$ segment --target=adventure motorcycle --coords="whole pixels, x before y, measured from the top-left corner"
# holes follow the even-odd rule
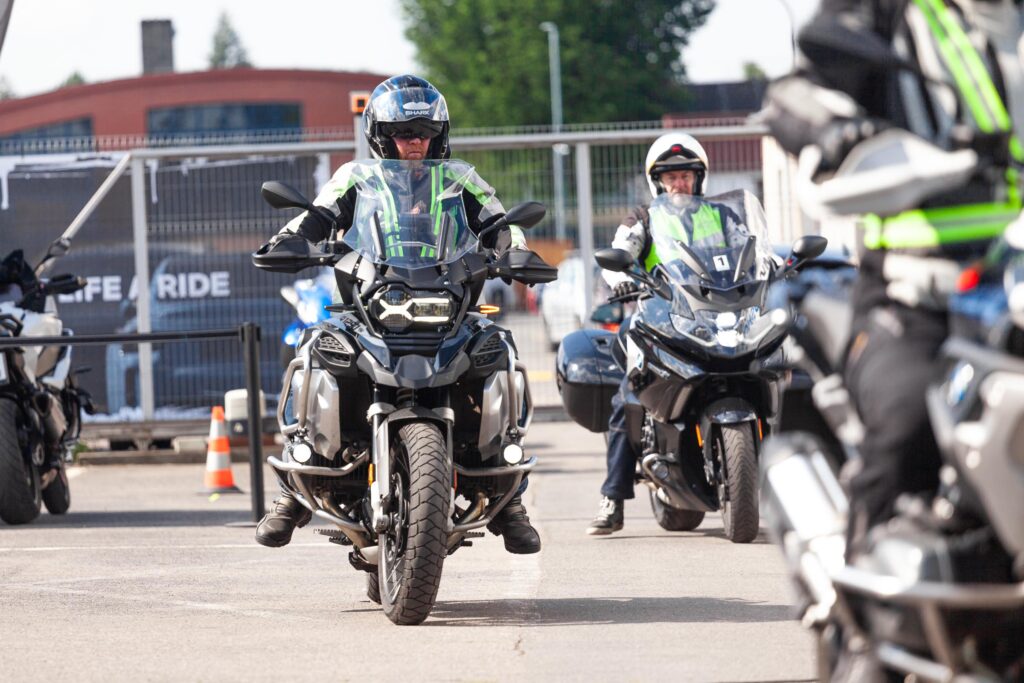
[[[818,633],[818,674],[821,681],[927,680],[932,681],[1024,681],[1024,386],[1024,226],[1017,224],[991,252],[985,267],[960,278],[965,291],[950,298],[954,332],[939,352],[934,380],[926,395],[929,414],[942,457],[939,492],[933,497],[906,495],[897,500],[895,518],[869,532],[866,546],[851,557],[847,547],[848,499],[837,472],[843,467],[856,468],[863,429],[840,374],[852,319],[847,281],[791,290],[795,313],[789,323],[793,345],[790,362],[815,380],[810,401],[800,405],[815,416],[805,422],[821,426],[774,436],[764,444],[762,499],[770,533],[786,558],[797,594],[800,623]]]
[[[0,348],[0,519],[9,524],[25,524],[37,518],[44,503],[50,514],[65,514],[70,506],[70,492],[64,464],[71,461],[80,431],[82,409],[93,411],[88,394],[76,385],[76,372],[71,370],[71,346],[26,346]],[[33,337],[71,335],[72,331],[64,328],[57,314],[54,296],[78,291],[86,285],[85,280],[71,275],[59,275],[45,280],[0,282],[0,338],[23,338],[27,341]],[[44,260],[36,268],[37,273],[45,262],[67,252],[68,242],[59,240],[51,245]]]
[[[516,206],[475,235],[469,226],[461,195],[474,170],[463,161],[382,161],[354,163],[357,192],[353,223],[341,241],[324,244],[327,251],[316,251],[300,235],[269,243],[253,254],[254,265],[265,270],[292,272],[311,266],[333,265],[342,303],[329,306],[334,317],[304,330],[296,357],[286,369],[277,415],[286,444],[281,457],[267,458],[286,488],[316,516],[337,526],[326,532],[332,542],[354,546],[348,558],[354,567],[367,572],[367,593],[396,624],[418,624],[428,616],[435,601],[445,556],[470,543],[515,494],[537,459],[524,457],[523,439],[534,413],[526,372],[509,331],[491,322],[474,302],[486,278],[500,277],[529,284],[551,281],[557,272],[532,252],[512,250],[499,255],[481,245],[511,224],[530,228],[544,216],[544,206],[533,202]],[[263,185],[263,196],[273,207],[317,210],[292,188],[273,182]]]
[[[332,303],[332,295],[334,288],[334,275],[327,270],[314,278],[297,279],[293,284],[281,287],[281,296],[296,310],[296,318],[282,333],[281,358],[285,368],[295,357],[295,349],[301,338],[303,330],[330,317],[326,307]]]
[[[762,437],[771,431],[778,404],[777,382],[783,369],[781,348],[786,330],[765,306],[769,285],[821,253],[827,241],[812,235],[798,240],[786,264],[778,267],[770,251],[763,210],[756,197],[741,190],[712,198],[660,195],[651,203],[649,212],[685,221],[709,213],[733,216],[726,242],[710,246],[689,245],[684,236],[674,237],[666,230],[653,230],[654,247],[661,261],[649,275],[626,250],[602,249],[594,255],[601,268],[629,274],[640,286],[636,315],[615,334],[602,330],[579,330],[564,338],[557,356],[557,381],[566,411],[575,421],[593,432],[607,432],[612,398],[625,372],[631,391],[625,406],[627,433],[632,444],[641,454],[639,480],[648,486],[654,515],[661,528],[674,531],[695,530],[707,512],[721,509],[726,536],[736,544],[753,541],[759,530],[757,483],[758,454]]]

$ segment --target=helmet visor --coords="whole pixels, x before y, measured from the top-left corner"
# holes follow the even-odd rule
[[[443,123],[426,119],[414,119],[414,120],[392,123],[380,123],[380,132],[385,137],[411,139],[409,138],[432,139],[440,135],[443,129]]]
[[[444,98],[436,90],[424,88],[404,88],[380,94],[371,101],[370,105],[373,109],[377,121],[381,123],[397,123],[420,119],[441,123],[448,121],[448,112]]]

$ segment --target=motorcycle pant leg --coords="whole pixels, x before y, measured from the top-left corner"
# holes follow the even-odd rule
[[[933,362],[947,333],[946,314],[893,305],[874,309],[866,315],[851,345],[846,368],[846,382],[865,429],[860,461],[849,480],[851,505],[847,552],[856,553],[869,529],[893,516],[895,500],[902,493],[931,493],[937,488],[941,458],[929,421],[925,397],[926,388],[933,375]]]
[[[607,476],[601,488],[602,495],[614,499],[634,499],[634,477],[638,454],[630,442],[626,428],[625,408],[626,396],[629,392],[628,379],[624,377],[618,390],[612,399],[612,411],[609,421],[607,460]]]

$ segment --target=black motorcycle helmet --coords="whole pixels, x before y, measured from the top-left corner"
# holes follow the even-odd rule
[[[432,139],[426,155],[431,159],[446,159],[450,157],[449,138],[449,122],[447,106],[443,95],[428,81],[412,75],[401,75],[387,79],[377,86],[370,95],[369,102],[363,113],[364,134],[375,157],[383,159],[398,159],[398,153],[391,137],[412,134]]]

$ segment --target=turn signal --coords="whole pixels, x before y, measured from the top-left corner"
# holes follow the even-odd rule
[[[477,306],[477,312],[486,315],[492,315],[497,314],[501,311],[500,306],[489,304],[481,304]]]
[[[961,272],[957,280],[956,286],[958,292],[962,293],[970,291],[977,287],[980,282],[980,274],[977,268],[973,267],[969,267]]]

